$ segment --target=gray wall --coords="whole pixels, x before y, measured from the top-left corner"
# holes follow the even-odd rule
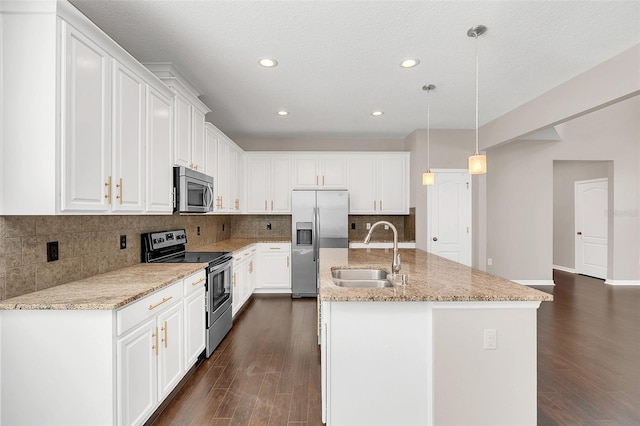
[[[493,258],[493,266],[486,267],[488,272],[514,280],[551,280],[553,260],[553,160],[613,161],[613,172],[610,180],[613,190],[610,196],[613,212],[610,222],[608,279],[621,280],[636,280],[640,278],[639,258],[640,222],[638,217],[640,193],[638,189],[640,148],[640,96],[637,96],[556,126],[562,140],[553,142],[537,141],[518,141],[502,145],[488,151],[487,198],[487,257]]]
[[[577,181],[609,177],[609,171],[613,172],[613,163],[608,161],[560,161],[553,161],[553,264],[559,266],[572,269],[575,267],[575,206],[574,183]]]

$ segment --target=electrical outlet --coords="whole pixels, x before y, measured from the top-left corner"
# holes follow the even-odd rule
[[[267,230],[271,230],[272,228],[272,227],[271,223],[268,223],[266,224]]]
[[[57,261],[59,258],[59,250],[58,241],[54,241],[52,242],[47,242],[47,262]]]
[[[484,329],[484,340],[483,349],[488,350],[495,350],[497,347],[497,334],[496,329]]]
[[[355,223],[351,223],[351,229],[354,230],[356,229],[356,225]]]
[[[120,235],[120,249],[126,249],[126,235]]]
[[[492,258],[487,258],[487,264],[488,266],[492,266],[493,263]]]
[[[200,233],[201,235],[200,226],[197,226],[197,234],[199,237]],[[224,230],[224,224],[223,226],[223,232]]]
[[[371,229],[371,223],[366,223],[366,228],[367,230]]]

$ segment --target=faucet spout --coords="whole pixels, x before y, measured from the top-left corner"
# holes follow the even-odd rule
[[[400,257],[398,249],[398,233],[396,227],[391,223],[387,221],[378,221],[372,225],[364,241],[365,244],[369,244],[371,239],[372,233],[375,228],[380,225],[387,225],[392,229],[394,238],[393,243],[393,249],[392,272],[397,274],[401,269]]]

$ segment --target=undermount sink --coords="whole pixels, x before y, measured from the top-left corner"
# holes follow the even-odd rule
[[[392,283],[386,279],[387,275],[387,271],[376,269],[337,269],[332,271],[333,280],[335,285],[343,287],[356,288],[378,288],[393,287]]]

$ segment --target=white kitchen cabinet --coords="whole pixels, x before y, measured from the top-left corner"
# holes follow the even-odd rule
[[[408,214],[409,210],[409,153],[394,153],[359,154],[351,154],[348,160],[348,186],[350,198],[350,214]]]
[[[159,333],[158,374],[158,392],[157,401],[160,402],[174,389],[184,375],[184,312],[182,300],[157,316],[157,333]]]
[[[265,154],[245,154],[245,160],[247,181],[246,188],[246,195],[247,213],[270,214],[286,214],[291,213],[291,187],[292,165],[291,156],[286,154],[269,155]]]
[[[206,279],[206,273],[203,271],[184,279],[184,312],[185,316],[184,339],[185,358],[184,369],[185,371],[189,370],[196,362],[199,356],[205,348],[206,319],[205,304],[206,291],[205,287]]]
[[[221,213],[238,213],[242,212],[241,193],[240,188],[243,181],[241,164],[242,160],[242,150],[211,123],[205,123],[205,165],[206,173],[214,177],[214,211]]]
[[[303,154],[293,154],[293,189],[343,189],[347,188],[347,154],[324,154],[316,153],[311,155]]]
[[[147,96],[147,129],[146,152],[146,211],[156,213],[173,213],[173,202],[172,191],[173,185],[172,162],[172,101],[171,94],[167,89],[164,93],[148,85]]]
[[[205,115],[211,110],[198,98],[199,93],[172,63],[148,63],[144,65],[175,93],[174,102],[174,165],[187,167],[201,172],[205,172]]]
[[[61,210],[78,210],[100,212],[110,211],[113,180],[111,174],[111,64],[112,60],[109,54],[96,43],[77,29],[63,21],[61,25],[63,42],[61,55],[63,90],[62,95],[62,124],[63,128],[61,166],[62,178],[61,183],[62,197]]]
[[[238,252],[234,252],[233,257],[233,269],[232,284],[233,288],[232,299],[232,313],[234,317],[237,314],[252,295],[256,280],[256,255],[257,249],[256,245],[251,245]]]
[[[145,169],[146,117],[146,96],[147,86],[143,79],[119,62],[114,60],[113,73],[113,150],[112,160],[113,192],[112,207],[113,211],[139,212],[144,211],[145,203]]]
[[[290,243],[260,243],[258,254],[258,274],[255,292],[260,293],[291,293],[291,272],[290,265],[291,247]]]
[[[158,79],[68,2],[15,2],[11,13],[3,15],[3,50],[2,73],[4,77],[3,108],[3,140],[12,142],[2,144],[2,167],[6,175],[12,175],[11,183],[2,181],[3,203],[0,207],[0,214],[34,215],[39,214],[85,214],[167,212],[154,206],[147,210],[150,205],[147,192],[149,178],[148,138],[151,117],[147,108],[149,87],[171,98],[171,93]],[[168,188],[163,190],[162,203],[166,205]],[[167,139],[159,134],[160,128],[156,127],[156,137]],[[33,127],[33,117],[38,117],[38,125]],[[155,188],[163,183],[156,180]]]

